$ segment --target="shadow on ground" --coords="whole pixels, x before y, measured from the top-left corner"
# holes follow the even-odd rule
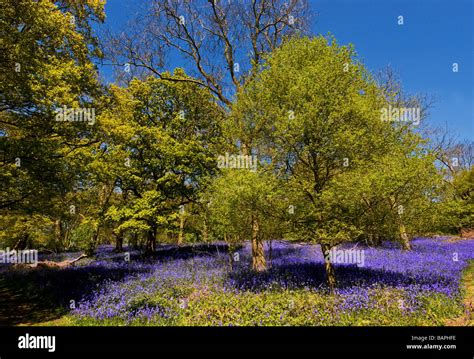
[[[96,256],[96,262],[87,264],[87,259],[83,260],[78,265],[60,269],[50,268],[22,269],[0,268],[0,325],[5,326],[24,324],[30,325],[58,319],[69,311],[70,301],[73,300],[77,303],[81,299],[89,296],[106,281],[118,281],[130,275],[135,275],[153,270],[153,265],[157,262],[185,259],[201,256],[213,256],[227,251],[227,246],[223,244],[204,245],[192,245],[179,247],[173,246],[160,246],[153,255],[144,257],[139,251],[130,251],[130,265],[125,262],[123,253],[114,253],[112,247],[103,250],[99,250]],[[101,261],[108,261],[109,265],[101,265]],[[62,255],[57,257],[63,259]]]
[[[256,273],[250,270],[246,267],[241,267],[240,269],[228,275],[234,286],[242,290],[248,290],[256,292],[260,292],[266,290],[271,287],[276,287],[292,289],[304,288],[328,290],[326,273],[324,264],[321,262],[309,262],[280,265],[275,265],[266,272]],[[335,269],[337,280],[337,288],[340,290],[356,286],[361,286],[368,287],[378,285],[394,287],[412,285],[412,284],[434,286],[438,285],[442,279],[438,276],[425,276],[391,271],[379,269],[359,267],[356,265],[336,265]],[[446,281],[450,280],[446,277]]]

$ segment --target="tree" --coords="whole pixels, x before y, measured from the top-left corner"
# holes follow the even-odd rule
[[[339,204],[346,203],[352,203],[354,219],[353,223],[360,233],[356,238],[376,246],[383,240],[399,241],[405,250],[411,250],[410,238],[416,235],[424,234],[434,226],[429,222],[435,210],[442,183],[441,179],[434,164],[434,156],[422,152],[422,139],[415,136],[411,145],[405,142],[397,148],[393,145],[391,151],[385,155],[372,161],[362,164],[356,168],[341,175],[335,183],[332,192],[338,194],[337,200]]]
[[[437,228],[445,232],[452,233],[464,236],[472,236],[472,232],[474,228],[474,203],[473,199],[474,187],[474,165],[469,168],[464,168],[456,171],[451,180],[446,182],[445,185],[442,200],[438,205]]]
[[[357,239],[363,230],[359,222],[362,196],[365,192],[350,186],[353,178],[370,183],[371,171],[393,155],[399,160],[391,160],[395,173],[400,173],[404,161],[422,161],[427,152],[422,150],[422,141],[410,129],[409,125],[384,121],[380,113],[390,104],[385,94],[357,59],[352,46],[338,46],[334,39],[319,37],[294,39],[275,50],[266,60],[259,73],[238,95],[237,103],[233,109],[237,113],[238,127],[259,133],[260,156],[265,157],[294,190],[297,209],[294,225],[300,239],[319,243],[325,257],[332,247],[340,243]],[[418,191],[423,191],[423,186],[415,187],[416,179],[412,174],[400,178],[382,198],[391,209],[398,208],[401,190],[397,187],[405,180]],[[333,265],[327,260],[326,269],[329,287],[334,290],[336,280]],[[252,136],[252,132],[248,131],[246,136]],[[387,204],[386,200],[391,198],[392,202]],[[405,225],[399,221],[399,228]],[[370,185],[363,189],[370,190]]]
[[[76,160],[77,151],[93,142],[92,134],[95,128],[91,122],[56,121],[57,109],[74,109],[93,106],[92,101],[100,90],[92,58],[99,55],[96,41],[91,30],[91,22],[104,20],[103,8],[105,4],[99,0],[51,1],[4,0],[2,4],[0,31],[2,35],[0,58],[0,158],[2,191],[0,197],[0,209],[5,215],[1,217],[14,228],[27,228],[24,238],[32,239],[36,246],[46,245],[56,250],[64,249],[72,221],[69,217],[67,200],[78,185],[84,165]],[[32,243],[29,239],[17,242],[19,248]]]
[[[124,31],[118,34],[109,33],[104,36],[104,52],[114,65],[118,66],[123,75],[123,66],[130,65],[130,75],[146,74],[173,81],[187,81],[205,87],[219,99],[222,104],[229,107],[232,102],[232,94],[250,77],[261,62],[263,55],[279,46],[283,38],[305,30],[309,14],[305,0],[276,1],[264,0],[240,1],[212,0],[191,0],[169,1],[153,0]],[[191,77],[184,79],[170,78],[164,71],[168,59],[177,57],[192,65]]]
[[[474,225],[472,197],[472,173],[474,166],[474,145],[471,141],[459,142],[449,135],[448,130],[439,128],[430,131],[430,146],[436,157],[438,170],[443,179],[444,183],[440,197],[436,207],[436,212],[433,216],[435,224],[434,225],[439,231],[452,234],[471,235]]]
[[[284,200],[284,193],[276,178],[270,172],[262,170],[254,172],[247,169],[224,169],[208,188],[204,197],[208,204],[211,229],[215,237],[224,239],[232,245],[240,244],[246,240],[250,240],[252,256],[252,270],[259,272],[266,270],[267,266],[264,250],[264,240],[280,238],[284,230],[285,219],[289,216],[286,211],[287,207]]]
[[[7,0],[2,3],[0,27],[2,38],[0,82],[0,137],[2,194],[0,198],[0,209],[35,212],[54,212],[52,197],[62,196],[70,190],[77,179],[77,170],[69,161],[75,150],[90,143],[91,123],[83,122],[56,122],[56,110],[65,108],[90,107],[92,99],[99,90],[95,68],[90,59],[98,54],[95,40],[91,33],[90,22],[103,20],[103,2],[96,0],[62,1],[47,1]]]
[[[180,206],[195,201],[202,179],[216,170],[216,159],[215,152],[220,140],[220,124],[223,114],[208,91],[188,81],[167,81],[149,77],[146,81],[133,80],[128,88],[110,87],[110,93],[105,100],[107,104],[99,119],[103,135],[103,142],[100,146],[103,150],[103,157],[100,161],[110,162],[113,175],[116,179],[116,191],[124,196],[124,201],[111,205],[106,214],[109,219],[119,224],[115,230],[116,234],[126,231],[146,234],[146,249],[149,254],[155,250],[158,231],[170,228],[178,219]],[[181,69],[166,76],[181,79],[188,78]]]

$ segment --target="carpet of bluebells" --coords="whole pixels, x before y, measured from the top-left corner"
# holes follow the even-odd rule
[[[461,280],[462,272],[474,257],[474,240],[449,241],[443,238],[429,239],[422,238],[412,241],[413,251],[402,251],[396,243],[385,243],[382,247],[373,248],[358,244],[356,249],[365,251],[364,267],[353,264],[336,264],[336,273],[338,280],[337,290],[331,294],[326,286],[323,256],[318,245],[299,244],[280,241],[265,244],[269,270],[263,274],[250,271],[250,247],[248,243],[239,249],[239,261],[230,255],[223,244],[187,246],[183,248],[160,246],[154,258],[142,258],[139,252],[130,250],[130,260],[126,262],[124,253],[114,253],[112,246],[102,246],[94,259],[86,259],[79,265],[67,269],[35,271],[30,274],[35,276],[34,281],[68,309],[68,324],[77,325],[353,325],[442,325],[446,319],[462,315],[466,309],[462,303]],[[337,249],[354,249],[355,244],[344,244]],[[70,258],[79,253],[69,253]]]

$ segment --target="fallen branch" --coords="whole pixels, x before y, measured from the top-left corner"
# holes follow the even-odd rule
[[[38,264],[31,264],[28,266],[32,267],[53,268],[62,268],[67,267],[84,258],[89,257],[85,254],[81,254],[80,256],[72,260],[65,260],[60,262],[48,261],[40,261],[36,263]]]

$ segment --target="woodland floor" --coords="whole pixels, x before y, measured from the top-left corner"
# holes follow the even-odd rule
[[[105,278],[101,277],[101,265],[99,264],[90,269],[65,272],[64,276],[58,284],[54,282],[54,273],[30,271],[27,276],[5,276],[0,272],[0,326],[60,326],[75,325],[71,320],[70,312],[66,301],[62,297],[62,284],[77,280],[77,284],[69,285],[83,294],[94,293],[106,280],[119,281],[131,272],[124,273],[117,267],[109,268]],[[445,326],[474,326],[474,263],[473,258],[467,258],[466,266],[462,272],[461,289],[463,296],[464,314],[443,320]],[[179,259],[172,257],[177,249],[166,247],[164,251],[163,257],[158,257],[160,261],[172,263],[182,263],[178,261],[194,261],[188,249],[184,249],[184,253],[179,254]],[[296,249],[285,246],[279,249],[286,266],[291,261],[292,255],[304,253],[297,247],[298,252],[290,252]],[[425,255],[426,247],[421,246],[417,255]],[[132,272],[138,275],[144,273],[141,267]],[[68,293],[65,298],[76,297]],[[54,287],[56,291],[44,290]],[[92,282],[90,286],[87,285],[92,277]],[[298,267],[299,272],[300,270],[307,267]],[[343,267],[339,273],[344,274]],[[38,288],[39,281],[43,285]],[[310,257],[314,252],[308,252]],[[453,241],[461,244],[462,241]],[[277,257],[275,263],[279,262]],[[359,273],[357,268],[355,274]],[[440,245],[444,246],[441,241]],[[57,299],[61,298],[62,302]],[[219,255],[223,255],[221,251]]]

